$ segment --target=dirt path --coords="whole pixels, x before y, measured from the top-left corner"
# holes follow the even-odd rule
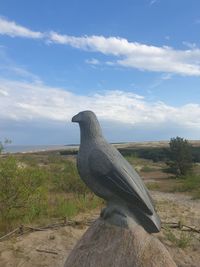
[[[68,226],[57,229],[40,232],[35,232],[5,241],[0,242],[0,267],[56,267],[62,267],[67,256],[77,241],[86,230],[88,226],[84,226],[74,227]],[[151,193],[157,205],[158,211],[161,217],[162,221],[174,222],[181,221],[191,226],[200,228],[200,201],[190,199],[192,198],[183,194],[173,193],[165,193],[153,191]],[[179,267],[200,267],[200,234],[183,233],[179,230],[171,230],[167,231],[163,230],[158,234],[156,235],[166,246],[172,255]],[[92,213],[81,215],[84,220],[94,218],[98,216],[98,210]],[[178,247],[177,240],[187,243],[185,247]],[[52,252],[47,254],[44,250]],[[173,240],[173,234],[177,239]]]

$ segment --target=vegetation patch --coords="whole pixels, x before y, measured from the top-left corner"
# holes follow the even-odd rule
[[[159,190],[160,188],[160,183],[156,182],[150,182],[146,183],[147,188],[150,190]]]
[[[178,185],[174,186],[174,191],[185,192],[192,192],[193,196],[196,198],[200,198],[200,175],[191,173],[192,174],[185,175],[187,176],[182,176],[180,181]]]
[[[0,213],[1,217],[0,224],[0,231],[7,230],[11,228],[14,223],[21,221],[32,220],[37,217],[46,209],[47,197],[47,189],[45,184],[47,177],[47,172],[38,167],[34,168],[30,166],[25,167],[18,162],[14,157],[10,157],[0,160],[0,182],[1,186],[0,195]]]
[[[92,193],[85,185],[79,177],[74,159],[59,155],[54,154],[42,155],[29,154],[25,155],[5,156],[0,158],[0,182],[1,186],[0,197],[0,233],[3,234],[24,223],[33,223],[39,221],[47,222],[54,218],[71,218],[81,212],[85,212],[98,207],[102,206],[103,201]]]
[[[0,154],[0,181],[1,185],[0,198],[0,234],[7,232],[23,223],[48,222],[52,219],[59,218],[72,218],[80,212],[85,212],[102,206],[103,201],[94,195],[82,181],[79,176],[76,165],[76,156],[77,150],[65,152],[58,151],[30,153],[25,154],[19,153],[12,156]],[[147,186],[150,190],[156,190],[166,192],[173,192],[177,191],[184,192],[191,192],[194,198],[200,198],[200,186],[199,163],[194,164],[193,172],[187,173],[186,175],[169,177],[164,171],[166,168],[166,160],[169,159],[169,148],[151,147],[146,148],[132,148],[120,149],[120,151],[126,158],[145,179]],[[197,161],[200,153],[200,148],[195,147],[191,150]]]
[[[169,228],[165,228],[164,232],[165,238],[171,242],[175,247],[184,248],[189,247],[191,243],[193,238],[193,234],[191,232],[177,231],[176,232]]]

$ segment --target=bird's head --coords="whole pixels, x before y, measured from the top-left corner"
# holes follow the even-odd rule
[[[88,111],[84,111],[80,112],[74,116],[72,118],[72,122],[76,122],[80,124],[81,124],[92,121],[93,120],[97,120],[96,116],[92,111],[86,110]]]
[[[82,140],[90,138],[94,138],[102,136],[101,129],[97,118],[94,112],[87,110],[88,111],[83,111],[79,113],[72,118],[72,122],[76,122],[79,123],[81,132],[81,136]]]

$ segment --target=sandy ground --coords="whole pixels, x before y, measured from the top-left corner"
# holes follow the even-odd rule
[[[189,196],[183,194],[177,193],[166,193],[153,191],[151,194],[156,202],[158,211],[161,218],[163,222],[177,222],[179,221],[183,224],[190,226],[197,229],[200,229],[200,200],[194,200]],[[169,231],[178,239],[174,241],[170,234],[163,229],[160,233],[156,235],[167,248],[172,256],[179,267],[200,267],[200,233],[186,232],[180,231],[180,229],[173,229]],[[187,243],[184,248],[178,247],[176,241],[180,242],[180,247],[183,242]],[[165,224],[163,223],[163,227]]]
[[[87,229],[87,225],[81,225],[77,226],[67,226],[61,227],[57,229],[53,229],[25,234],[21,236],[15,237],[5,241],[0,242],[0,267],[59,267],[63,266],[66,258],[69,253],[77,241]],[[80,221],[81,220],[85,221],[89,220],[94,219],[98,216],[99,211],[93,211],[93,213],[83,214],[77,216],[76,220]]]
[[[48,230],[40,232],[34,232],[17,237],[1,242],[0,243],[0,267],[46,267],[44,266],[53,267],[59,267],[63,266],[65,260],[73,247],[77,241],[87,229],[87,226],[83,225],[78,227],[65,226],[58,229]],[[161,217],[162,221],[169,222],[177,222],[181,220],[183,223],[194,227],[199,228],[200,222],[200,201],[192,200],[191,197],[181,194],[167,193],[157,192],[155,191],[151,193],[157,205],[158,211]],[[179,267],[200,267],[200,234],[197,234],[185,232],[183,237],[181,237],[182,232],[180,230],[172,229],[173,233],[179,238],[185,238],[187,243],[185,248],[180,248],[166,236],[166,231],[162,230],[160,233],[156,235],[165,245],[170,252]],[[79,215],[79,220],[81,216],[85,220],[97,217],[99,210],[88,214]],[[37,250],[46,250],[52,252],[52,253],[41,252]]]

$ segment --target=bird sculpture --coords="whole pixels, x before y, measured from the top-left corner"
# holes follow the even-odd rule
[[[83,111],[72,117],[72,122],[76,122],[79,123],[80,129],[80,146],[77,158],[77,167],[81,178],[90,189],[98,196],[102,198],[107,202],[107,206],[101,211],[101,217],[111,223],[120,226],[131,227],[131,225],[140,224],[148,233],[159,232],[161,227],[160,219],[155,210],[153,201],[146,187],[138,174],[114,146],[108,143],[103,136],[100,125],[96,116],[92,111]]]

